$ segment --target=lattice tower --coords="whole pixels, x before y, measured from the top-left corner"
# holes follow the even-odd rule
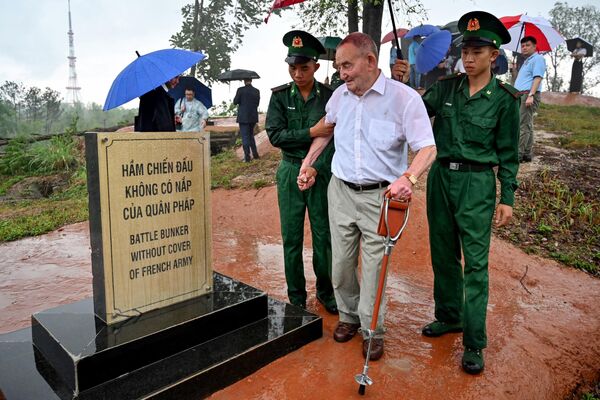
[[[74,34],[72,28],[72,24],[70,6],[70,0],[68,0],[68,11],[69,29],[68,33],[69,43],[69,56],[67,57],[69,61],[69,78],[67,88],[66,99],[66,103],[73,104],[79,103],[81,101],[80,96],[80,92],[81,88],[78,84],[77,80],[76,65],[76,60],[74,46]]]

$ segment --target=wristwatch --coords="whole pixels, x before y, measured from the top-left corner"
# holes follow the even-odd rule
[[[532,97],[535,95],[531,93],[530,94],[529,92],[528,97]]]
[[[402,176],[408,177],[406,178],[414,185],[416,185],[418,178],[414,175],[408,172],[404,172]]]

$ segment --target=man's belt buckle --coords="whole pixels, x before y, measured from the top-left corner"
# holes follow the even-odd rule
[[[460,168],[460,163],[452,162],[450,162],[449,165],[449,169],[452,170],[458,171]]]

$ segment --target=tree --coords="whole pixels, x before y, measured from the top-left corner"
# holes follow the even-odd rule
[[[242,41],[244,32],[252,26],[257,26],[263,22],[262,18],[267,13],[271,3],[259,0],[195,0],[193,4],[185,5],[182,9],[183,21],[181,30],[172,36],[170,41],[173,46],[194,51],[201,51],[207,55],[206,59],[192,68],[190,75],[200,77],[207,83],[215,82],[219,74],[226,70],[230,69],[231,61],[231,54],[238,48]]]
[[[20,83],[15,82],[11,81],[6,81],[0,88],[0,99],[4,101],[9,105],[13,112],[15,128],[18,124],[20,119],[21,113],[21,109],[23,105],[23,101],[25,92],[25,87]]]
[[[62,113],[61,106],[61,100],[60,93],[48,87],[46,87],[44,92],[41,97],[42,98],[44,119],[44,131],[47,135],[50,133],[52,126],[59,118]]]
[[[359,30],[359,23],[362,19],[362,32],[370,34],[379,49],[381,34],[381,28],[384,12],[388,13],[386,0],[313,0],[309,3],[300,3],[299,7],[303,25],[309,27],[312,33],[319,35],[335,35],[342,36]],[[416,15],[425,16],[426,12],[420,0],[392,0],[393,11],[396,16],[401,15],[406,17],[404,20]],[[400,19],[396,18],[397,24]]]
[[[593,76],[593,70],[598,70],[600,63],[600,10],[594,6],[588,5],[577,7],[571,7],[565,2],[556,2],[550,11],[551,21],[552,25],[567,39],[578,37],[583,38],[594,46],[594,56],[583,58],[583,84],[582,93],[588,92],[591,89],[600,84],[600,78],[597,76]],[[569,58],[569,53],[565,46],[559,46],[551,53],[551,60],[553,68],[553,76],[550,80],[550,86],[553,90],[561,88],[562,84],[561,78],[558,75],[558,66]]]

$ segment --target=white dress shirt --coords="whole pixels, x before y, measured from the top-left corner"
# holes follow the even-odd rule
[[[407,143],[413,151],[435,144],[430,121],[423,102],[419,94],[408,86],[385,77],[381,72],[371,88],[359,97],[348,90],[346,84],[339,87],[333,94],[326,106],[326,123],[335,123],[334,134],[335,152],[332,162],[332,173],[338,178],[351,183],[365,185],[384,181],[393,182],[407,170]]]

